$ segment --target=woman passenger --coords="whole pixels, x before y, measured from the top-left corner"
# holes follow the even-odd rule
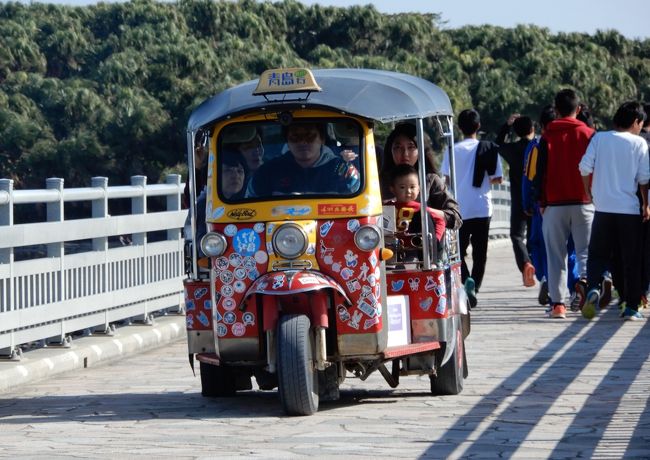
[[[227,200],[235,200],[244,197],[245,187],[248,169],[246,160],[242,154],[236,151],[228,150],[224,150],[221,157],[221,176],[220,187],[221,195]]]

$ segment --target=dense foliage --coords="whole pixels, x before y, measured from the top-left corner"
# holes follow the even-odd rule
[[[629,40],[614,31],[585,34],[551,34],[548,29],[524,25],[511,29],[487,26],[440,30],[440,15],[405,14],[385,15],[370,6],[346,8],[306,6],[292,0],[282,2],[183,0],[173,3],[138,0],[80,7],[40,4],[0,3],[0,176],[14,179],[18,188],[42,188],[45,177],[65,177],[66,186],[87,186],[94,175],[108,175],[112,184],[126,184],[132,174],[145,174],[155,183],[163,173],[183,167],[186,117],[200,101],[236,83],[256,77],[265,68],[294,65],[317,67],[363,67],[395,70],[418,75],[441,85],[449,94],[456,110],[474,106],[482,113],[485,131],[492,132],[514,111],[535,116],[560,87],[576,87],[593,110],[598,123],[604,128],[618,103],[630,99],[650,100],[650,41]]]

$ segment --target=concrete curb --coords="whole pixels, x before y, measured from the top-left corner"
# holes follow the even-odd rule
[[[118,328],[112,336],[99,334],[72,340],[71,348],[50,347],[28,351],[23,354],[20,361],[0,361],[0,394],[28,383],[49,378],[58,374],[74,370],[103,364],[162,346],[185,338],[185,315],[170,315],[155,318],[154,325],[132,325]]]

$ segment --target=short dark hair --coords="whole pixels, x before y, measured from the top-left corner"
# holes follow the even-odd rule
[[[396,165],[392,172],[390,176],[390,185],[394,185],[395,181],[400,178],[405,176],[414,175],[418,178],[418,183],[419,181],[418,171],[412,166],[407,164],[399,164],[401,165]]]
[[[291,124],[282,127],[282,134],[285,139],[287,139],[288,133],[291,128],[296,127],[311,127],[315,128],[318,132],[321,139],[324,143],[327,139],[327,128],[325,123],[321,123],[313,121],[302,122],[294,120]]]
[[[554,102],[556,110],[561,117],[566,117],[572,114],[578,107],[580,103],[580,99],[575,91],[571,89],[563,89],[556,94]]]
[[[545,128],[549,123],[557,118],[557,114],[553,105],[548,105],[542,108],[539,119],[539,122],[542,128]]]
[[[626,129],[632,126],[633,123],[640,121],[645,121],[646,117],[646,114],[641,103],[634,101],[629,101],[622,104],[617,110],[614,116],[613,120],[615,127],[622,129]]]
[[[480,126],[480,115],[476,110],[472,109],[466,109],[461,111],[458,117],[458,125],[461,131],[465,135],[471,135],[477,132]]]
[[[533,123],[532,119],[527,116],[520,116],[514,120],[513,125],[513,129],[516,135],[520,138],[524,138],[530,134],[534,130]]]

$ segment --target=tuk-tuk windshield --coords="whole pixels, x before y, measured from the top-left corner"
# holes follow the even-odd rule
[[[362,131],[358,123],[349,119],[299,119],[284,126],[276,121],[232,124],[223,128],[219,135],[217,149],[217,185],[220,198],[225,202],[238,202],[257,201],[281,196],[340,197],[354,196],[363,188]]]

